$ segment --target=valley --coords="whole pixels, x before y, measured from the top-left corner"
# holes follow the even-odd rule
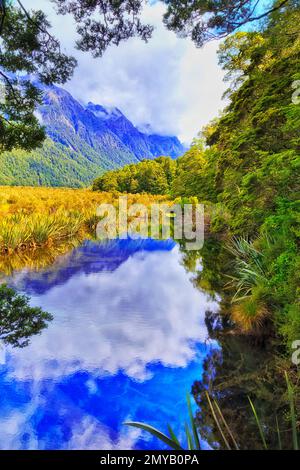
[[[104,172],[146,159],[150,159],[163,155],[176,158],[184,153],[185,148],[176,137],[142,133],[116,108],[108,110],[102,106],[89,103],[86,107],[74,99],[67,91],[55,86],[47,87],[39,85],[43,93],[43,104],[37,109],[37,115],[41,122],[46,128],[47,139],[42,146],[30,152],[18,149],[2,153],[0,161],[0,185],[44,186],[69,187],[85,187],[90,185],[95,178]]]

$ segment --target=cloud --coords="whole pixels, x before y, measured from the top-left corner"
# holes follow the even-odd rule
[[[221,98],[226,86],[222,83],[223,73],[217,63],[217,43],[210,43],[202,49],[197,49],[190,40],[178,38],[164,27],[161,21],[165,6],[159,2],[146,6],[143,14],[144,20],[156,26],[153,37],[147,45],[138,39],[132,39],[116,47],[110,47],[102,58],[94,59],[88,54],[75,51],[73,47],[76,36],[75,28],[71,17],[57,16],[49,0],[40,0],[38,6],[48,14],[56,34],[60,39],[65,50],[76,55],[79,65],[73,77],[65,86],[76,98],[85,103],[89,101],[105,105],[119,107],[135,125],[142,126],[148,123],[156,133],[178,135],[184,142],[189,142],[208,121],[217,115],[223,105]],[[23,0],[27,8],[36,8],[36,0]]]
[[[62,285],[58,285],[43,294],[31,297],[33,305],[40,305],[45,311],[55,312],[55,317],[45,332],[40,336],[32,338],[30,345],[23,350],[14,349],[9,360],[10,374],[19,380],[24,380],[34,378],[37,382],[44,379],[67,376],[79,370],[92,372],[98,376],[105,374],[114,375],[121,371],[134,380],[143,381],[151,377],[148,370],[149,364],[158,363],[170,367],[185,367],[195,358],[196,350],[195,344],[206,340],[208,335],[204,320],[206,310],[217,311],[218,303],[210,300],[207,295],[194,288],[180,262],[180,255],[176,247],[172,252],[138,253],[131,257],[114,271],[87,274],[77,273]],[[18,286],[18,277],[14,280]]]
[[[72,421],[72,424],[68,441],[64,441],[64,450],[116,450],[133,449],[141,434],[140,430],[124,428],[116,434],[115,439],[111,438],[111,430],[94,417],[87,414],[78,416],[78,410],[75,410],[75,416],[80,419]],[[5,416],[1,416],[0,424],[1,446],[1,450],[15,450],[26,449],[31,450],[35,449],[44,450],[47,442],[39,439],[35,423],[32,417],[40,407],[47,407],[40,395],[36,398],[16,410],[10,410]],[[63,433],[58,426],[56,431],[62,439]],[[58,440],[53,448],[60,448],[60,443]]]
[[[49,281],[49,289],[31,296],[31,303],[54,313],[54,319],[40,336],[33,336],[29,346],[23,349],[7,347],[5,364],[0,368],[3,377],[2,404],[0,412],[0,445],[2,449],[131,449],[136,447],[141,437],[139,431],[122,426],[123,421],[150,419],[157,428],[163,422],[172,421],[176,434],[185,418],[184,394],[195,378],[201,376],[202,360],[208,348],[204,344],[208,335],[205,323],[205,311],[218,311],[218,303],[194,287],[181,262],[182,256],[176,246],[172,251],[140,251],[131,256],[113,271],[103,270],[94,273],[87,269],[72,272],[72,276],[58,280],[52,285],[52,275],[43,278]],[[35,284],[37,273],[26,269],[13,277],[14,284],[20,288],[26,278]],[[64,257],[57,261],[63,272],[67,271],[69,259]]]
[[[67,446],[68,450],[100,450],[116,450],[133,449],[135,444],[140,436],[142,432],[136,429],[124,429],[118,436],[115,442],[110,436],[110,431],[97,420],[90,416],[85,416],[79,424],[78,422],[72,430],[72,437]]]

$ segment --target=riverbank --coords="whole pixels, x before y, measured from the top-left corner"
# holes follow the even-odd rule
[[[96,209],[101,204],[117,204],[119,194],[93,192],[87,189],[72,189],[24,187],[0,187],[0,255],[9,255],[15,252],[22,252],[35,249],[39,247],[50,247],[58,243],[76,238],[82,239],[88,237],[91,232],[95,232],[96,224],[99,219],[96,215]],[[129,204],[139,203],[147,207],[151,204],[166,200],[166,196],[140,195],[127,195]]]

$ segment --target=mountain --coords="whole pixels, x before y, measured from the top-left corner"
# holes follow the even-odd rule
[[[176,158],[184,153],[185,149],[177,137],[164,136],[148,133],[144,133],[138,130],[124,115],[118,108],[107,109],[100,105],[96,105],[90,102],[89,101],[87,108],[90,111],[103,122],[104,122],[111,131],[120,138],[120,139],[134,154],[139,160],[146,158],[154,158],[162,155],[171,156],[172,158]]]
[[[118,108],[106,108],[100,105],[89,103],[86,107],[73,98],[71,94],[59,87],[42,87],[44,95],[43,103],[38,109],[37,113],[41,121],[46,128],[47,138],[42,148],[37,149],[33,152],[17,151],[7,152],[1,155],[0,162],[0,184],[31,185],[64,186],[76,187],[88,185],[96,177],[108,170],[123,166],[129,163],[136,163],[145,158],[154,158],[161,155],[166,155],[176,158],[186,150],[177,138],[143,133],[134,126]]]

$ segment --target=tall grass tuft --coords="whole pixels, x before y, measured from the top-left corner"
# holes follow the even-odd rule
[[[99,219],[96,214],[97,207],[102,203],[116,204],[118,194],[93,192],[89,190],[76,189],[78,190],[53,188],[0,187],[0,254],[11,254],[15,252],[42,246],[49,246],[58,242],[80,236],[87,236],[94,232]],[[137,201],[147,206],[152,203],[167,199],[163,196],[141,195],[127,195],[129,204]]]
[[[245,331],[250,331],[257,328],[260,328],[265,320],[270,314],[267,302],[268,288],[268,279],[266,261],[263,253],[258,250],[254,243],[244,238],[234,238],[226,245],[227,249],[233,256],[233,275],[229,275],[230,281],[226,286],[230,288],[234,288],[235,292],[232,299],[232,308],[231,312],[233,320]]]
[[[227,250],[234,256],[234,266],[235,276],[229,276],[233,282],[236,288],[236,292],[233,298],[233,301],[237,302],[247,297],[251,294],[253,288],[259,286],[267,284],[267,278],[266,269],[264,261],[264,255],[253,246],[255,245],[245,238],[240,237],[238,238],[233,238],[230,243],[227,244]]]

